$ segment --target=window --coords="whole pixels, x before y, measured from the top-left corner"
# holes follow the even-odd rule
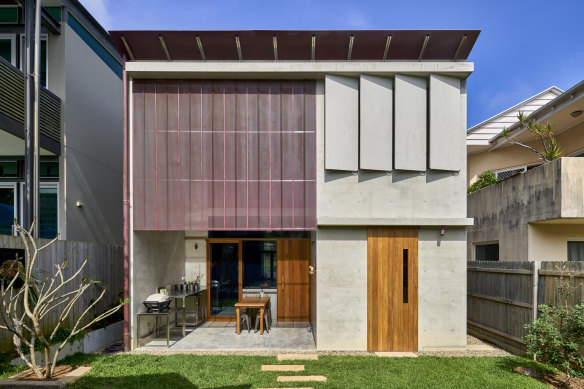
[[[242,287],[247,288],[276,288],[277,268],[276,254],[277,250],[276,241],[243,241],[242,248],[243,280]]]
[[[487,244],[475,244],[475,261],[499,261],[499,243],[489,243]]]
[[[14,66],[16,66],[16,60],[15,35],[7,34],[0,34],[0,56],[10,63]]]
[[[584,240],[580,241],[567,241],[568,251],[567,255],[568,261],[584,261]]]
[[[14,228],[14,219],[17,217],[15,204],[16,204],[16,183],[0,183],[0,235],[12,235],[15,233]]]
[[[40,75],[41,85],[48,89],[48,50],[47,35],[43,34],[41,37],[40,58]],[[25,53],[25,37],[24,33],[21,37],[21,46],[20,65],[21,71],[25,72],[25,59],[24,61]]]
[[[39,213],[38,230],[40,238],[53,239],[58,232],[58,217],[59,213],[58,198],[58,182],[41,182],[39,190]],[[23,199],[21,195],[19,203],[21,216],[23,213]],[[23,194],[25,187],[24,183],[21,183],[20,188],[20,193]]]

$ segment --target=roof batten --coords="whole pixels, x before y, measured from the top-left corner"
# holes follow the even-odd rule
[[[424,42],[421,49],[419,56],[418,61],[421,61],[423,57],[425,51],[429,40],[430,38],[430,34],[427,34],[425,37]]]
[[[277,41],[277,37],[275,34],[273,37],[273,43],[274,57],[274,61],[278,62],[278,52]]]
[[[352,34],[350,35],[349,44],[347,60],[350,61],[351,61],[351,57],[353,48],[354,40],[354,35]]]
[[[168,61],[171,61],[171,58],[168,50],[163,37],[162,35],[158,35],[159,40],[161,44],[165,54]]]
[[[200,35],[196,35],[196,40],[200,53],[201,57],[203,61],[206,61],[206,59],[202,43],[199,36]]]
[[[135,61],[134,55],[133,54],[124,36],[125,35],[121,35],[120,37],[123,44],[129,56],[132,61]]]
[[[453,60],[457,60],[458,56],[463,45],[467,38],[467,34],[464,34],[459,44],[455,54],[453,58]]]
[[[242,62],[243,60],[241,47],[240,40],[238,35],[235,35],[235,38],[237,50],[239,61]]]
[[[390,33],[387,37],[386,43],[382,60],[385,62],[387,59],[387,57],[389,49],[391,42],[392,36]]]

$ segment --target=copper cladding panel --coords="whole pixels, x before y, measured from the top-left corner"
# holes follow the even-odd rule
[[[218,80],[214,81],[134,81],[134,161],[134,230],[310,230],[316,228],[316,98],[316,86],[314,81],[249,81]]]

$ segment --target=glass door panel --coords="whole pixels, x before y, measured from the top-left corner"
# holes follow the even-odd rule
[[[10,186],[4,186],[0,187],[0,234],[5,235],[14,235],[13,227],[15,215],[15,189],[14,184]]]
[[[235,317],[236,315],[234,304],[238,301],[239,293],[239,243],[210,243],[210,270],[209,287],[210,312],[211,316],[222,317]]]

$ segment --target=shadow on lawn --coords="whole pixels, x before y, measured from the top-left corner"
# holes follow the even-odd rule
[[[93,388],[155,388],[159,389],[163,388],[200,389],[250,389],[252,385],[248,384],[229,386],[207,386],[201,387],[192,383],[183,376],[177,373],[166,373],[162,374],[157,374],[133,376],[115,377],[86,377],[77,382],[73,387],[86,389]]]

